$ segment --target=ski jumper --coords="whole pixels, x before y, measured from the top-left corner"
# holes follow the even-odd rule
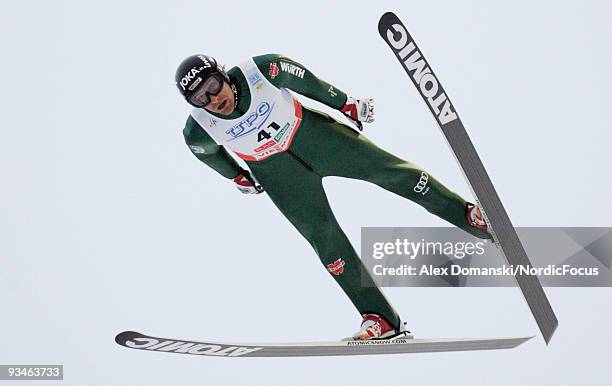
[[[254,57],[229,70],[228,74],[238,91],[238,104],[234,112],[228,116],[220,116],[196,107],[189,117],[183,132],[187,144],[196,157],[225,177],[230,179],[240,174],[241,168],[225,148],[228,148],[245,161],[274,204],[314,248],[324,266],[347,295],[361,315],[371,313],[382,315],[395,329],[400,325],[399,316],[373,281],[333,214],[322,185],[322,178],[328,176],[339,176],[367,181],[419,204],[431,213],[480,238],[489,238],[488,234],[469,225],[465,217],[466,201],[445,187],[426,171],[381,149],[355,130],[322,112],[303,106],[289,90],[318,101],[334,109],[340,109],[348,99],[344,92],[318,78],[302,65],[284,56],[271,54]]]

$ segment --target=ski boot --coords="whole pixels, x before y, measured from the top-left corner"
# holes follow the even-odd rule
[[[481,235],[471,232],[476,236],[480,238],[487,238],[491,239],[492,237],[488,231],[488,227],[481,210],[479,206],[473,204],[468,202],[466,206],[465,214],[468,224],[478,230],[478,233],[483,233],[485,237],[482,237]]]
[[[382,316],[375,314],[362,314],[363,318],[361,328],[351,337],[342,340],[354,340],[358,341],[373,340],[396,339],[402,338],[403,339],[412,339],[413,337],[411,333],[406,328],[404,323],[400,321],[399,327],[396,331]]]

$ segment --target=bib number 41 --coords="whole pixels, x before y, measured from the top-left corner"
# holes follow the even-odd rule
[[[270,132],[265,130],[266,129],[263,129],[258,132],[257,137],[257,141],[259,142],[270,139],[272,136]],[[276,122],[272,122],[267,126],[267,130],[271,128],[274,129],[277,133],[280,128],[280,127]]]

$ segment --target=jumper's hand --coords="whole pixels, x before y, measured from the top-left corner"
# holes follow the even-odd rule
[[[374,120],[374,112],[373,99],[371,98],[356,99],[348,96],[346,103],[340,110],[342,112],[357,126],[360,131],[363,130],[362,122],[372,123]]]
[[[243,169],[233,180],[237,188],[241,193],[246,194],[261,194],[264,190],[262,186],[253,178],[249,171]]]

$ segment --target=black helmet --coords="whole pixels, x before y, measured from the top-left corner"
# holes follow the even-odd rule
[[[218,65],[217,61],[212,57],[200,54],[196,54],[188,57],[181,62],[176,71],[175,78],[176,86],[183,97],[188,101],[192,93],[196,90],[197,86],[203,82],[211,73],[220,73],[229,84],[230,82],[229,78],[222,67]]]

